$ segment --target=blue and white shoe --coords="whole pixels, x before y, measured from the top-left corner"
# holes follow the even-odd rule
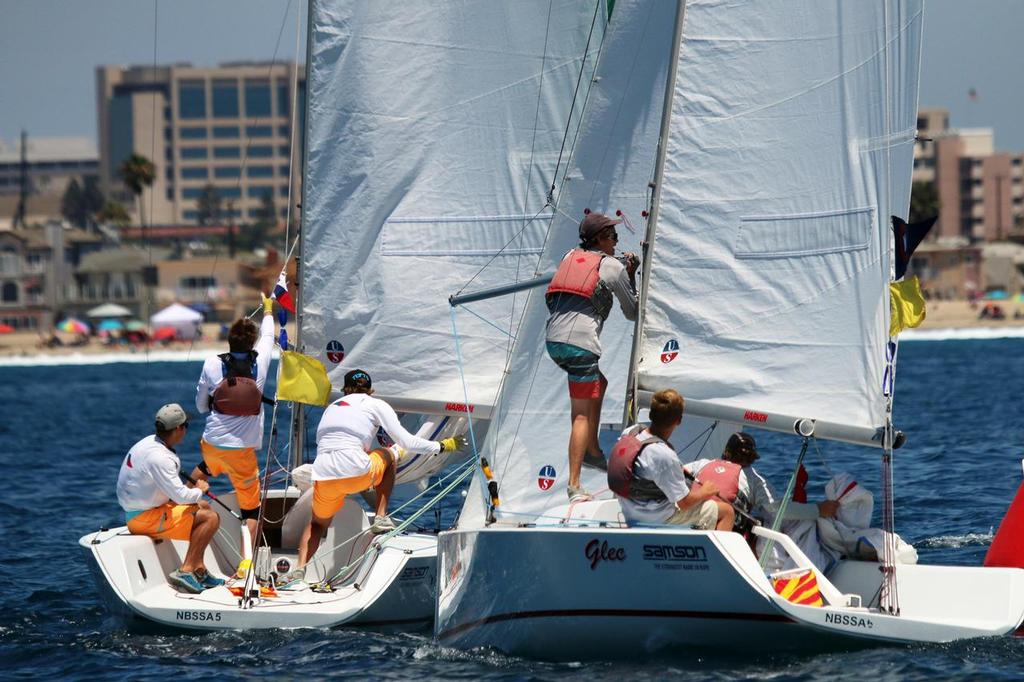
[[[218,587],[225,584],[225,580],[216,577],[208,571],[204,570],[196,570],[194,574],[204,589],[208,589]]]
[[[168,581],[180,591],[196,594],[203,592],[204,588],[201,582],[194,573],[175,570],[168,575]]]

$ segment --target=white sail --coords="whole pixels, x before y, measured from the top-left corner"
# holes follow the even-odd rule
[[[464,398],[447,299],[457,291],[533,278],[552,214],[544,205],[568,127],[567,158],[607,19],[602,2],[531,0],[511,3],[467,0],[441,3],[316,2],[313,7],[310,52],[307,163],[305,179],[301,338],[304,351],[324,361],[336,386],[346,370],[359,366],[372,374],[376,393],[408,409],[461,411]],[[488,406],[494,401],[511,341],[510,332],[526,298],[522,295],[473,304],[459,320],[458,330],[472,405]],[[582,67],[584,78],[580,91],[574,90]]]
[[[565,252],[578,243],[577,225],[586,207],[610,214],[619,209],[633,221],[636,233],[621,225],[617,228],[620,250],[638,252],[644,226],[640,216],[648,205],[648,186],[654,174],[656,150],[676,9],[674,4],[619,0],[615,5],[599,61],[598,70],[567,181],[558,200],[559,216],[554,222],[540,269],[552,272]],[[551,361],[545,350],[547,311],[542,288],[531,293],[523,325],[519,330],[506,383],[483,450],[500,485],[499,517],[510,521],[535,519],[545,508],[566,501],[567,448],[570,426],[566,374]],[[616,307],[610,314],[601,337],[602,350],[601,367],[610,382],[603,406],[602,422],[621,422],[633,327]],[[463,528],[483,523],[482,482],[475,479],[458,525]],[[608,488],[605,474],[584,469],[582,482],[588,490],[595,492]],[[676,444],[685,445],[683,433]]]
[[[753,423],[778,414],[877,430],[885,421],[886,402],[882,388],[889,325],[890,214],[906,217],[909,203],[911,159],[915,133],[921,20],[921,1],[845,2],[838,0],[794,0],[738,3],[709,0],[688,2],[671,117],[671,128],[649,284],[639,377],[642,388],[653,390],[672,386],[689,398],[750,411]],[[667,344],[677,345],[676,356],[661,356]]]

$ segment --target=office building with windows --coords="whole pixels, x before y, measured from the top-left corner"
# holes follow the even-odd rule
[[[96,73],[98,129],[101,183],[106,194],[124,203],[136,223],[140,204],[145,224],[250,223],[260,216],[267,194],[272,198],[276,215],[285,217],[290,189],[293,206],[299,199],[305,84],[303,69],[299,68],[296,88],[294,64],[244,62],[203,69],[186,64],[156,66],[99,66]],[[149,158],[156,166],[156,178],[137,203],[119,178],[119,167],[133,153]],[[199,200],[207,186],[213,186],[220,200],[220,216],[200,215]],[[292,128],[293,111],[298,124]]]

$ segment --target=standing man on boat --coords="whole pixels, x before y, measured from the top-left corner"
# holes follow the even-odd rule
[[[546,348],[553,361],[567,373],[571,412],[571,430],[568,448],[569,474],[567,493],[572,502],[592,499],[580,484],[581,467],[585,465],[607,471],[607,463],[598,441],[599,422],[607,381],[599,369],[601,350],[600,333],[616,298],[627,320],[636,320],[638,305],[635,275],[639,262],[633,253],[626,253],[622,262],[614,257],[618,237],[615,226],[621,222],[599,213],[588,213],[579,225],[580,245],[564,256],[546,292],[546,300],[550,315],[547,325]]]
[[[609,487],[617,495],[627,524],[665,524],[691,526],[704,530],[733,530],[735,512],[730,505],[716,498],[718,487],[711,483],[691,488],[687,483],[682,464],[668,439],[683,420],[684,400],[678,392],[668,389],[653,394],[650,409],[650,426],[645,429],[640,425],[629,427],[616,444],[609,462],[608,475]]]
[[[250,319],[243,317],[234,322],[228,332],[229,352],[206,359],[197,385],[196,406],[199,412],[208,415],[200,444],[203,460],[192,472],[192,479],[203,480],[226,473],[235,491],[242,518],[254,544],[260,503],[260,488],[257,450],[261,448],[264,428],[262,393],[268,374],[274,342],[273,300],[261,295],[264,315],[259,329]],[[239,575],[243,577],[251,562],[244,558],[238,568]],[[243,540],[242,556],[249,554]]]
[[[188,540],[189,546],[180,568],[167,575],[170,582],[181,591],[195,593],[224,584],[223,580],[208,573],[203,560],[204,553],[219,527],[219,517],[201,497],[208,489],[207,481],[197,481],[195,487],[185,486],[180,477],[180,461],[173,448],[185,438],[188,426],[187,415],[179,404],[173,403],[162,406],[155,416],[155,433],[136,442],[126,455],[119,472],[116,489],[118,500],[124,511],[129,532],[157,539]]]
[[[315,553],[334,515],[343,507],[346,496],[373,488],[377,495],[376,514],[371,530],[375,535],[393,530],[396,526],[387,514],[388,501],[394,484],[396,462],[392,450],[372,447],[377,440],[378,429],[382,429],[403,452],[437,454],[462,449],[465,438],[455,437],[439,441],[430,441],[411,434],[403,428],[395,411],[383,400],[372,397],[372,380],[367,372],[356,368],[345,375],[342,398],[332,403],[325,409],[317,429],[317,453],[313,466],[313,495],[312,518],[299,543],[298,567],[285,578],[288,582],[304,579],[304,566]]]

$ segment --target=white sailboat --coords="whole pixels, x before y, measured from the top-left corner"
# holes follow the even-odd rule
[[[629,170],[640,164],[654,183],[636,351],[632,363],[614,346],[601,361],[605,371],[631,372],[618,381],[636,386],[636,394],[674,387],[688,399],[684,425],[695,416],[717,421],[716,433],[754,427],[789,433],[796,440],[833,439],[876,449],[890,463],[895,434],[891,420],[893,355],[889,333],[892,244],[888,217],[908,212],[923,11],[921,0],[798,0],[731,3],[709,0],[663,3],[616,1],[569,178],[557,200],[560,212],[578,218],[585,207],[614,208],[644,191]],[[456,647],[492,646],[516,654],[558,659],[634,657],[671,647],[723,647],[774,651],[881,643],[941,642],[1019,633],[1024,615],[1024,569],[897,565],[886,551],[880,564],[842,559],[826,576],[786,535],[756,527],[817,581],[825,605],[797,605],[776,593],[772,580],[741,534],[662,527],[626,527],[617,501],[605,491],[593,502],[565,505],[567,417],[563,374],[544,354],[546,310],[541,290],[531,294],[483,454],[491,463],[500,498],[495,506],[482,475],[474,479],[457,527],[440,535],[436,638]],[[573,219],[554,219],[544,262],[551,270],[576,239]],[[601,475],[584,471],[583,484],[590,491],[608,488]],[[658,155],[641,140],[661,139]],[[608,324],[602,342],[618,331]],[[660,133],[651,122],[662,111]]]
[[[591,3],[527,1],[508,5],[483,1],[403,6],[400,12],[377,2],[310,2],[303,222],[299,252],[298,349],[323,361],[337,386],[345,372],[357,366],[372,373],[375,392],[403,413],[407,428],[434,440],[465,431],[468,416],[485,423],[501,382],[513,324],[523,310],[522,300],[486,302],[473,308],[476,317],[460,327],[461,354],[473,360],[473,392],[468,399],[459,371],[445,296],[467,282],[484,285],[533,277],[545,235],[546,199],[562,150],[567,158],[589,87],[577,87],[581,73],[591,73],[607,16]],[[434,616],[436,578],[436,535],[399,532],[372,537],[366,513],[352,501],[339,512],[307,571],[307,582],[331,580],[334,591],[278,591],[240,599],[223,586],[190,596],[173,591],[165,575],[179,566],[186,544],[129,535],[124,527],[87,534],[80,541],[107,602],[116,612],[173,626],[205,629],[327,626],[342,624],[426,625]],[[269,557],[255,561],[262,575],[296,565],[298,539],[310,516],[310,496],[291,486],[269,491],[264,530]],[[204,558],[215,575],[234,570],[240,524],[230,513],[219,507],[221,529]],[[397,483],[423,481],[448,463],[443,457],[412,456],[401,461]],[[301,410],[294,421],[290,453],[301,462],[304,428]],[[221,499],[237,511],[232,494]]]

